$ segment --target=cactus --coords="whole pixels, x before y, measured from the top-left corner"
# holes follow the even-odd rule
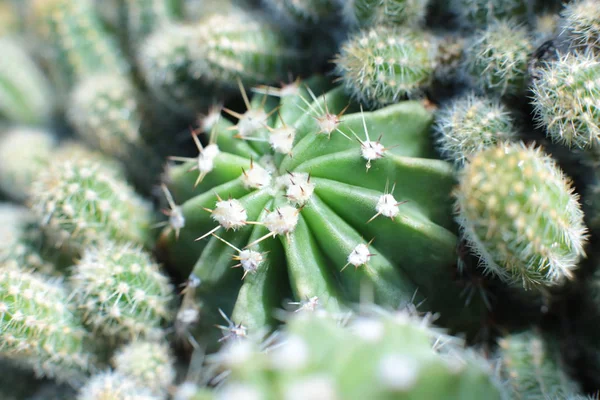
[[[383,25],[410,25],[417,26],[423,23],[425,18],[429,0],[349,0],[344,3],[344,15],[349,24],[353,26],[368,27],[373,27]]]
[[[153,395],[145,388],[137,385],[135,381],[116,372],[110,371],[106,371],[95,375],[81,388],[76,399],[79,400],[161,400],[161,398]]]
[[[522,95],[526,89],[527,81],[527,69],[530,55],[534,49],[526,29],[517,25],[510,21],[497,20],[490,24],[486,29],[478,31],[469,45],[465,47],[464,69],[465,73],[472,82],[474,87],[490,94],[499,96]]]
[[[515,140],[517,135],[514,123],[507,109],[499,101],[485,97],[477,97],[472,92],[453,100],[439,110],[435,124],[435,128],[437,135],[437,147],[446,160],[454,161],[457,166],[461,166],[473,155],[486,148],[492,147],[501,142]]]
[[[520,144],[506,143],[478,152],[463,169],[455,196],[459,222],[469,243],[480,257],[486,271],[513,285],[522,285],[526,288],[560,285],[567,279],[572,279],[579,260],[585,255],[583,247],[587,239],[583,216],[578,200],[569,181],[551,158],[540,150]]]
[[[318,313],[297,314],[288,319],[285,329],[268,351],[262,351],[257,343],[249,339],[229,343],[218,353],[210,358],[211,363],[229,371],[226,381],[216,390],[216,398],[240,398],[232,394],[254,394],[254,398],[275,399],[316,398],[335,399],[373,399],[406,398],[417,399],[446,398],[475,399],[485,398],[502,399],[503,393],[493,376],[491,366],[473,353],[460,348],[460,341],[433,330],[426,319],[413,316],[405,311],[389,314],[360,315],[343,324],[330,315]]]
[[[169,214],[174,224],[166,228],[159,240],[159,248],[165,258],[183,274],[193,270],[180,313],[181,317],[197,316],[197,306],[209,314],[221,307],[227,315],[234,312],[225,332],[262,329],[272,323],[273,307],[279,307],[289,291],[301,307],[310,299],[327,309],[338,310],[348,301],[358,301],[361,284],[372,286],[377,302],[395,306],[420,296],[426,296],[425,307],[437,309],[450,325],[468,327],[475,308],[464,308],[451,276],[455,255],[456,238],[452,231],[449,191],[454,184],[451,165],[432,158],[428,133],[432,115],[417,102],[404,102],[370,113],[346,113],[349,101],[340,86],[311,101],[310,97],[324,85],[317,76],[306,84],[294,83],[273,92],[282,97],[277,116],[269,110],[276,106],[266,96],[256,95],[243,115],[228,110],[240,118],[236,126],[222,118],[214,127],[209,144],[203,147],[198,140],[199,156],[181,165],[166,170],[167,183],[174,199]],[[460,316],[454,315],[449,305],[456,303]]]
[[[600,89],[598,82],[600,75],[600,62],[591,55],[573,54],[561,55],[559,60],[549,63],[547,68],[541,69],[539,79],[533,82],[533,103],[535,119],[539,125],[545,127],[548,135],[552,141],[576,148],[588,148],[598,144],[600,137],[600,111],[597,105],[600,94]]]
[[[113,364],[115,371],[123,375],[136,380],[139,386],[143,386],[158,395],[166,393],[175,378],[174,360],[167,343],[163,342],[145,341],[136,341],[122,347],[113,357]]]
[[[67,290],[59,280],[47,280],[25,270],[20,270],[5,263],[0,269],[0,325],[0,355],[18,361],[27,366],[33,367],[38,376],[47,376],[72,383],[81,381],[89,371],[94,369],[94,358],[90,351],[88,334],[70,308]]]
[[[579,394],[579,386],[568,376],[564,370],[556,344],[549,338],[534,331],[525,331],[506,336],[499,341],[499,350],[497,356],[500,363],[500,371],[502,376],[506,381],[505,385],[510,394],[511,399],[535,400],[556,399],[565,399]]]
[[[600,54],[600,6],[595,0],[576,0],[566,5],[561,13],[563,19],[562,24],[562,30],[570,42],[571,47],[579,51],[589,51],[597,55]]]
[[[147,36],[153,32],[160,29],[164,26],[172,23],[177,20],[180,13],[179,9],[180,5],[178,1],[172,0],[127,0],[123,2],[124,13],[126,18],[127,34],[129,43],[132,48],[143,40]]]
[[[38,125],[47,122],[53,111],[53,105],[50,84],[40,69],[35,63],[31,56],[24,48],[23,39],[3,35],[0,39],[0,51],[3,55],[0,59],[0,118],[20,124]]]
[[[16,201],[23,202],[27,199],[34,179],[41,171],[46,162],[50,158],[56,144],[56,138],[48,132],[42,129],[24,128],[15,127],[0,134],[0,189],[8,196]]]
[[[33,209],[46,235],[51,242],[69,252],[78,255],[86,246],[101,243],[107,240],[116,240],[131,241],[149,245],[149,227],[152,217],[149,205],[143,200],[120,178],[115,175],[113,169],[93,160],[68,160],[48,166],[33,183],[31,198]]]
[[[70,278],[74,301],[82,311],[84,322],[96,331],[114,341],[135,339],[153,334],[169,316],[170,303],[172,299],[172,289],[166,277],[161,273],[158,265],[154,263],[150,256],[139,248],[130,244],[115,244],[106,242],[96,246],[89,247],[84,251],[81,259],[75,266]]]
[[[336,71],[347,90],[357,101],[378,106],[396,102],[407,96],[414,97],[418,95],[430,84],[436,64],[435,56],[436,50],[436,45],[432,37],[425,33],[404,28],[388,27],[382,26],[358,33],[349,39],[342,47],[341,52],[336,59]]]
[[[511,19],[521,22],[526,22],[528,15],[528,4],[529,0],[450,0],[452,11],[459,15],[461,24],[469,26],[485,27],[498,19]]]
[[[304,27],[313,25],[317,23],[323,23],[336,17],[339,12],[339,7],[336,0],[303,0],[299,1],[295,0],[262,0],[265,7],[273,11],[275,18],[280,18],[289,23],[290,22],[297,26]]]

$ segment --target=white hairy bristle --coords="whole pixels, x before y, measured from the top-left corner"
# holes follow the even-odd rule
[[[356,267],[366,264],[370,259],[371,256],[368,247],[364,244],[358,244],[352,251],[349,255],[347,261],[350,265],[351,264]]]
[[[270,231],[276,234],[285,234],[294,230],[298,222],[298,218],[299,210],[294,207],[286,205],[275,210],[267,215],[265,219],[264,224]]]
[[[259,189],[268,186],[271,182],[271,175],[268,171],[257,164],[253,163],[251,168],[248,170],[243,172],[241,177],[245,187],[251,189]]]
[[[240,228],[246,224],[247,220],[247,212],[239,200],[234,199],[217,201],[215,208],[212,212],[212,218],[226,229],[235,229]]]
[[[269,137],[269,142],[273,150],[279,153],[285,154],[289,154],[292,150],[296,132],[295,128],[285,126],[287,127],[281,127],[273,130]]]
[[[178,206],[176,206],[172,208],[172,209],[169,216],[169,224],[172,228],[177,230],[181,229],[185,227],[185,218],[183,214],[182,208]]]
[[[419,374],[419,366],[415,359],[399,354],[388,354],[380,361],[378,371],[379,379],[384,385],[390,389],[398,391],[407,391],[413,388],[417,381]]]
[[[361,317],[353,321],[351,325],[351,329],[356,335],[365,340],[371,342],[375,342],[380,340],[384,337],[385,329],[384,325],[381,321],[371,318]]]
[[[371,140],[367,140],[361,143],[361,153],[363,158],[368,161],[376,160],[384,157],[385,153],[385,149],[383,145],[379,142],[369,141]]]
[[[390,218],[394,218],[398,215],[399,211],[398,203],[394,197],[390,194],[383,194],[379,199],[376,205],[376,209],[377,213]]]
[[[242,250],[239,254],[238,258],[242,267],[244,271],[252,273],[257,271],[258,267],[264,260],[263,256],[261,253],[251,250]]]
[[[219,155],[220,151],[218,145],[214,144],[210,144],[203,148],[202,152],[202,156],[208,159],[213,159],[217,157]]]
[[[287,400],[304,400],[308,399],[317,400],[340,400],[340,397],[337,392],[333,379],[325,375],[313,375],[291,382],[285,389],[284,398]]]
[[[306,173],[292,173],[287,175],[287,180],[285,181],[287,188],[286,193],[286,197],[295,204],[302,205],[308,201],[314,192],[315,186],[313,182],[310,182],[310,176]]]
[[[340,120],[338,116],[334,114],[327,113],[323,117],[317,118],[317,121],[319,129],[319,133],[324,133],[330,135],[337,129],[340,123]]]
[[[276,369],[298,370],[305,367],[308,363],[310,354],[309,352],[309,348],[305,340],[298,336],[289,336],[283,344],[283,345],[276,348],[271,355],[271,362]]]
[[[252,135],[257,131],[264,128],[268,117],[263,109],[255,109],[251,110],[248,110],[237,123],[237,127],[239,135],[243,138],[248,137]]]

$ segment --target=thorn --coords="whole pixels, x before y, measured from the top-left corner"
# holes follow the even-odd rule
[[[211,235],[219,229],[222,227],[220,225],[214,228],[210,231],[200,237],[196,239],[195,240],[195,241],[199,241],[202,240],[207,237]]]

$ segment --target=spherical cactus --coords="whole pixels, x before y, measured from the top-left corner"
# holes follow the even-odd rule
[[[19,128],[15,127],[0,134],[0,189],[9,197],[17,201],[23,202],[27,199],[34,179],[42,170],[44,166],[50,159],[56,144],[56,138],[50,133],[44,130],[28,128]]]
[[[533,48],[528,32],[524,27],[520,27],[509,21],[498,20],[490,24],[487,28],[476,33],[471,43],[465,47],[464,69],[465,73],[471,81],[474,87],[485,92],[498,96],[511,95],[517,96],[522,95],[526,88],[527,80],[527,67]]]
[[[577,395],[580,390],[577,383],[566,374],[557,345],[552,339],[535,331],[524,331],[506,336],[499,341],[499,350],[497,354],[500,366],[501,377],[506,380],[505,386],[512,399],[522,400],[539,399],[566,399]]]
[[[427,321],[403,311],[392,314],[361,315],[351,319],[345,324],[329,315],[319,313],[297,314],[288,320],[284,331],[279,332],[279,338],[268,351],[261,351],[256,342],[249,339],[239,342],[231,342],[209,360],[228,372],[227,380],[216,390],[216,398],[235,399],[234,394],[253,394],[257,398],[281,398],[290,399],[311,398],[334,399],[375,399],[406,398],[417,399],[448,398],[477,399],[481,398],[502,399],[503,393],[490,365],[473,353],[460,348],[460,341],[433,330]],[[445,345],[434,345],[437,339]]]
[[[336,0],[262,0],[265,7],[273,11],[275,18],[283,18],[285,22],[290,22],[298,26],[304,26],[329,21],[338,16],[339,10],[339,6]]]
[[[349,0],[344,3],[344,16],[350,25],[364,27],[373,27],[382,25],[419,25],[424,21],[429,0]]]
[[[112,362],[116,372],[133,379],[137,381],[139,386],[147,388],[157,395],[166,394],[175,377],[175,371],[174,360],[167,342],[148,341],[138,340],[130,343],[122,347],[114,356]]]
[[[136,381],[117,372],[110,371],[106,371],[95,375],[81,388],[76,399],[79,400],[161,400],[161,398],[153,395],[149,390],[141,386],[137,385]]]
[[[203,311],[202,322],[222,322],[218,309],[233,317],[223,326],[226,333],[243,334],[240,324],[253,331],[273,325],[273,309],[282,306],[287,297],[301,307],[317,306],[333,310],[344,308],[344,303],[360,300],[361,286],[372,288],[376,301],[393,306],[412,300],[414,295],[428,297],[423,306],[438,310],[446,322],[455,326],[469,327],[469,319],[477,314],[475,305],[465,308],[452,278],[452,266],[455,262],[456,237],[452,231],[451,200],[449,194],[454,184],[452,165],[432,158],[429,130],[432,116],[419,102],[405,101],[374,112],[352,112],[342,87],[338,87],[317,98],[314,93],[324,91],[328,84],[316,76],[305,83],[294,83],[272,92],[281,97],[276,117],[272,111],[278,104],[263,95],[256,95],[235,126],[223,117],[217,124],[207,145],[198,144],[200,155],[166,171],[166,183],[172,196],[169,225],[162,234],[158,246],[165,259],[184,275],[193,270],[180,313],[183,321],[194,320],[199,306]]]
[[[563,19],[562,24],[562,28],[572,47],[581,51],[589,51],[599,55],[600,53],[600,4],[594,0],[576,0],[566,5],[561,13]]]
[[[168,319],[173,287],[169,283],[168,278],[161,273],[160,268],[145,251],[131,244],[119,244],[106,243],[87,248],[71,274],[70,282],[74,292],[74,301],[81,310],[85,323],[89,325],[96,331],[115,341],[130,340],[154,334],[164,321]]]
[[[462,24],[466,25],[484,27],[490,24],[495,20],[500,19],[511,19],[523,22],[527,21],[528,0],[450,0],[452,9],[459,17]]]
[[[401,28],[380,26],[357,34],[348,40],[342,47],[341,51],[336,60],[336,71],[348,92],[358,101],[375,105],[383,105],[396,102],[407,96],[413,97],[419,94],[430,84],[435,66],[436,45],[432,37],[425,33]]]
[[[5,357],[16,360],[34,368],[38,375],[53,377],[63,381],[76,382],[81,380],[89,370],[94,368],[94,358],[89,351],[89,336],[80,321],[70,308],[69,295],[62,282],[56,280],[50,281],[25,270],[21,270],[4,263],[0,267],[0,354]]]
[[[121,178],[115,177],[113,170],[98,162],[83,160],[69,160],[50,165],[33,183],[31,199],[34,211],[48,238],[55,244],[72,253],[79,253],[89,245],[100,243],[106,240],[118,240],[131,241],[145,244],[149,243],[149,232],[152,216],[149,205],[136,194]]]
[[[540,69],[539,78],[534,82],[532,103],[534,108],[536,121],[547,130],[547,135],[555,142],[578,148],[588,148],[598,144],[600,137],[600,109],[597,104],[600,99],[600,61],[590,55],[574,54],[565,54],[556,61],[548,64],[548,68]]]
[[[569,181],[551,158],[540,150],[522,145],[506,143],[481,151],[475,155],[462,171],[459,187],[456,192],[458,220],[464,231],[466,238],[474,250],[478,254],[485,269],[509,283],[526,287],[552,286],[564,283],[565,279],[572,278],[578,262],[584,255],[583,247],[586,241],[586,231],[580,206]]]
[[[437,147],[445,159],[455,162],[457,166],[462,166],[470,156],[486,148],[492,147],[501,142],[515,140],[517,136],[516,128],[508,110],[497,100],[486,97],[478,97],[473,94],[468,94],[451,101],[440,109],[436,118],[435,129],[437,136]]]
[[[43,73],[26,50],[23,42],[10,36],[2,36],[0,40],[0,53],[4,55],[0,60],[0,79],[3,83],[0,89],[0,117],[16,123],[33,125],[45,123],[49,119],[54,107],[50,85]]]

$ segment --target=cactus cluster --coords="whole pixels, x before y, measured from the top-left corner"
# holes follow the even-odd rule
[[[591,399],[600,396],[599,322],[600,318],[599,216],[600,60],[600,3],[589,0],[0,0],[0,370],[0,398],[14,400],[384,399]]]

